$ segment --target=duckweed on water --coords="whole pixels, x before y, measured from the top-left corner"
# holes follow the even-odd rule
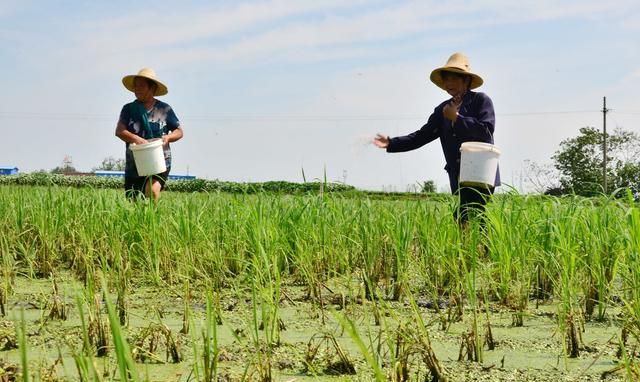
[[[634,204],[612,199],[549,198],[499,195],[489,207],[483,228],[475,224],[462,233],[450,216],[451,206],[448,200],[375,200],[334,195],[210,194],[167,193],[158,205],[126,202],[119,191],[49,187],[1,186],[0,191],[0,238],[3,309],[0,319],[0,367],[9,380],[19,378],[25,364],[32,380],[113,380],[326,381],[522,380],[632,380],[638,376],[637,347],[640,330],[639,259],[640,216]],[[488,347],[489,327],[493,350]]]

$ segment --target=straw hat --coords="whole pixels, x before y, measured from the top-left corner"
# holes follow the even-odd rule
[[[154,95],[159,96],[165,95],[168,93],[168,89],[166,85],[165,85],[156,78],[155,70],[148,68],[142,68],[137,74],[133,75],[128,75],[122,78],[122,83],[129,91],[134,92],[134,78],[139,77],[145,78],[151,80],[156,83],[157,87],[156,91]]]
[[[469,63],[467,56],[458,52],[451,55],[446,64],[442,67],[436,69],[431,72],[430,79],[434,84],[444,90],[446,90],[441,76],[441,72],[449,72],[467,75],[471,77],[470,89],[474,89],[481,86],[483,83],[483,79],[478,75],[472,72]]]

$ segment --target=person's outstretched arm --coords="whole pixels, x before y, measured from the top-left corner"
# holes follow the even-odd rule
[[[442,123],[442,117],[441,113],[434,112],[429,118],[427,123],[418,130],[408,135],[390,138],[386,148],[387,152],[404,152],[416,149],[436,139],[440,136],[440,127]]]

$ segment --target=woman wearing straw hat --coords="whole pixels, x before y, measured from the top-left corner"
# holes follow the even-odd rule
[[[437,106],[425,125],[418,130],[408,135],[391,138],[385,135],[379,134],[374,138],[374,144],[388,152],[403,152],[416,149],[439,138],[446,161],[445,169],[448,173],[451,189],[454,194],[459,195],[460,201],[459,207],[455,212],[456,219],[462,224],[466,223],[471,209],[484,210],[486,204],[495,187],[501,185],[498,172],[494,184],[487,187],[460,187],[458,181],[460,173],[460,147],[463,142],[475,141],[493,144],[495,117],[492,100],[484,93],[470,91],[483,85],[482,78],[471,71],[468,59],[463,53],[454,53],[443,67],[439,67],[431,72],[430,79],[434,84],[448,93],[451,97]]]
[[[125,184],[125,192],[129,198],[135,199],[138,195],[143,194],[148,197],[152,196],[156,202],[159,198],[161,189],[163,188],[171,168],[171,156],[170,143],[177,141],[183,137],[183,132],[181,124],[172,108],[167,104],[154,97],[168,94],[168,87],[157,79],[154,70],[147,68],[142,68],[137,74],[125,76],[122,80],[123,86],[135,94],[136,100],[123,106],[115,132],[116,136],[126,143]],[[150,178],[139,176],[130,146],[130,144],[143,144],[154,138],[162,139],[164,155],[166,164],[166,171]]]

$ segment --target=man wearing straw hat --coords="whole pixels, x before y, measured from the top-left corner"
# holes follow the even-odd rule
[[[148,68],[143,68],[137,74],[125,76],[122,80],[123,86],[135,94],[136,100],[123,106],[115,132],[116,136],[126,143],[125,184],[125,193],[129,198],[134,199],[143,194],[148,197],[152,196],[155,201],[159,200],[161,190],[166,182],[171,166],[171,156],[170,143],[177,141],[183,137],[183,132],[181,124],[172,108],[167,104],[154,97],[168,94],[168,87],[157,79],[155,72]],[[149,177],[139,176],[130,146],[132,144],[143,144],[153,139],[162,139],[166,168],[165,172]]]
[[[488,199],[500,182],[499,171],[493,184],[486,187],[466,186],[461,188],[459,184],[461,150],[461,143],[473,141],[493,144],[495,117],[492,100],[484,93],[470,91],[483,85],[482,78],[471,71],[468,58],[463,53],[454,53],[443,67],[437,68],[431,72],[430,79],[434,84],[448,93],[451,97],[437,106],[425,125],[418,130],[408,135],[391,138],[385,135],[377,134],[373,141],[375,145],[389,152],[403,152],[416,149],[439,138],[446,161],[445,169],[448,174],[452,192],[459,197],[459,206],[455,213],[455,217],[460,224],[465,224],[468,220],[471,209],[483,211]]]

